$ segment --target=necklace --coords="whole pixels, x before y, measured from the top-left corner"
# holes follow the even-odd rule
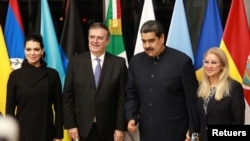
[[[210,90],[209,96],[205,99],[203,103],[203,107],[205,112],[205,114],[207,114],[207,110],[208,104],[211,98],[215,95],[216,89],[216,87],[212,87]]]

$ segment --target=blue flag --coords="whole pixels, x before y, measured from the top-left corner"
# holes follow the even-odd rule
[[[198,44],[197,51],[195,57],[195,65],[196,74],[199,81],[201,78],[201,74],[200,69],[202,66],[202,62],[204,53],[210,48],[213,47],[219,47],[222,38],[223,30],[221,22],[221,20],[218,7],[217,4],[217,0],[208,0],[204,18],[200,34]]]
[[[170,47],[178,50],[184,53],[189,56],[192,60],[193,64],[194,62],[194,60],[192,47],[189,32],[186,17],[185,11],[183,3],[183,0],[176,0],[174,8],[170,26],[167,40],[166,45]]]
[[[41,7],[40,14],[38,20],[40,20],[40,34],[42,35],[44,44],[44,49],[46,54],[45,56],[45,60],[47,63],[49,68],[50,67],[56,69],[58,72],[59,73],[62,84],[63,86],[64,84],[65,71],[64,69],[63,62],[61,56],[61,49],[60,49],[56,34],[50,11],[49,6],[47,0],[41,0]]]
[[[21,63],[23,62],[24,56],[24,30],[20,12],[18,4],[18,0],[10,0],[9,2],[7,14],[5,23],[4,36],[5,39],[8,52],[8,55],[11,61],[11,65],[12,69],[16,69],[21,67]]]

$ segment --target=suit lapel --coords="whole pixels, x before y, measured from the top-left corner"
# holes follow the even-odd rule
[[[104,57],[104,60],[100,76],[97,89],[99,89],[104,80],[105,76],[107,73],[105,72],[107,72],[109,68],[112,63],[112,61],[111,57],[107,52]]]
[[[94,76],[93,72],[92,63],[90,52],[88,52],[86,56],[85,54],[83,60],[79,60],[79,61],[83,61],[84,62],[83,64],[85,65],[81,66],[87,68],[85,69],[80,69],[82,70],[86,70],[86,72],[82,72],[82,73],[86,73],[87,75],[87,77],[83,79],[90,78],[89,81],[91,81],[93,89],[96,89]]]

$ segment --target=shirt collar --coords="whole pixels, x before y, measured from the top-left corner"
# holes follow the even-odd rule
[[[102,55],[98,57],[100,60],[101,58],[101,61],[105,61],[104,60],[105,53],[102,54]],[[91,60],[94,61],[96,59],[94,58],[98,58],[95,56],[91,53],[90,52],[91,56]]]

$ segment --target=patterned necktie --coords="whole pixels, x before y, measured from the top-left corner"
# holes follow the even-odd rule
[[[94,59],[98,62],[97,63],[94,74],[96,87],[97,87],[100,75],[101,71],[101,67],[100,62],[101,60],[98,58]]]

